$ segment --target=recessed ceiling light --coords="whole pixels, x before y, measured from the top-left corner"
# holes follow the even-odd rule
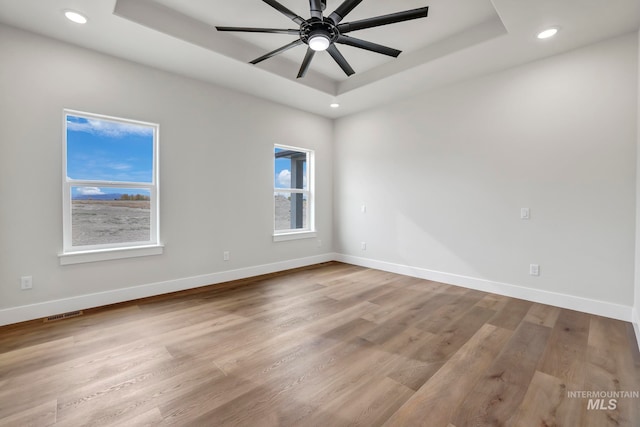
[[[540,39],[547,39],[552,37],[556,35],[558,31],[558,28],[549,28],[545,30],[538,33],[537,38]]]
[[[336,102],[332,103],[330,105],[331,108],[339,108],[340,106],[340,104]]]
[[[87,22],[87,18],[83,15],[78,12],[70,10],[65,10],[64,13],[65,17],[69,20],[75,23],[81,24],[85,24]]]

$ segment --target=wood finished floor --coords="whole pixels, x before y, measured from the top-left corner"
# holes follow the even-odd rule
[[[615,410],[588,409],[588,399],[568,397],[570,391],[640,391],[640,357],[631,325],[624,322],[399,275],[332,262],[316,267],[89,311],[82,317],[47,323],[34,322],[0,328],[0,426],[96,426],[181,425],[208,426],[423,426],[436,427],[494,426],[640,426],[640,399],[618,398]]]

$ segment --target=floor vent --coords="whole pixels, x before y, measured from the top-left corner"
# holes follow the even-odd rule
[[[44,319],[44,322],[48,322],[66,319],[76,317],[83,315],[83,311],[72,311],[74,312],[70,312],[56,315],[50,316]]]

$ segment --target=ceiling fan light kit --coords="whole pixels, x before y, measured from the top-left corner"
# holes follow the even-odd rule
[[[329,39],[321,35],[320,35],[312,37],[309,41],[309,47],[315,51],[325,51],[329,47],[330,43]]]
[[[331,43],[330,39],[323,34],[318,34],[310,37],[308,41],[308,45],[312,50],[317,51],[322,51],[327,50]]]
[[[397,57],[402,51],[392,48],[345,35],[350,32],[380,26],[426,17],[428,13],[428,7],[424,7],[345,23],[340,22],[355,8],[364,0],[344,0],[336,10],[326,17],[322,14],[326,7],[326,0],[309,0],[310,8],[310,18],[305,20],[275,0],[262,0],[266,3],[299,25],[299,29],[283,29],[215,26],[218,31],[245,32],[297,35],[299,38],[290,43],[251,61],[254,65],[299,45],[306,44],[307,50],[298,74],[298,78],[304,77],[309,68],[315,53],[326,50],[345,73],[348,76],[356,73],[335,45],[342,44],[393,57]]]

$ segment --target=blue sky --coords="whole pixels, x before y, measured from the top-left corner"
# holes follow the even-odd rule
[[[291,160],[287,158],[275,158],[275,165],[274,188],[291,188]],[[281,152],[286,150],[279,148],[275,148],[275,153]],[[307,166],[305,162],[304,171],[305,175]]]
[[[127,182],[138,182],[151,183],[153,176],[153,127],[67,115],[67,175],[70,179]]]

